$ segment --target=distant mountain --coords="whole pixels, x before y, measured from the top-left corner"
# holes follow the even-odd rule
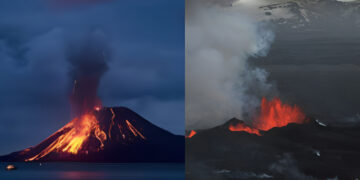
[[[329,0],[270,0],[265,2],[264,4],[258,8],[263,11],[266,16],[270,19],[275,22],[279,25],[294,29],[299,28],[307,28],[313,26],[320,25],[325,25],[329,23],[334,23],[345,24],[343,23],[352,24],[359,29],[360,25],[360,1],[357,0],[353,1]]]
[[[0,156],[0,161],[67,161],[90,162],[184,162],[184,136],[175,135],[154,125],[136,113],[129,109],[124,107],[114,107],[110,108],[101,108],[91,113],[97,119],[92,119],[91,115],[87,119],[80,121],[76,121],[76,119],[72,121],[39,144],[21,151],[15,152],[5,156]]]
[[[200,175],[204,177],[209,176],[213,178],[238,179],[273,179],[325,179],[338,177],[338,179],[354,179],[360,176],[360,164],[360,144],[357,142],[360,137],[360,127],[333,127],[323,123],[318,120],[312,119],[307,124],[290,124],[286,126],[273,128],[267,131],[261,131],[261,136],[243,131],[229,131],[229,125],[238,123],[242,124],[244,122],[235,118],[222,125],[210,129],[198,130],[196,135],[191,138],[186,138],[186,166],[188,170],[187,179],[195,179]]]

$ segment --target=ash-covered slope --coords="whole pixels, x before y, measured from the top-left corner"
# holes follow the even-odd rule
[[[359,16],[360,17],[360,0],[253,0],[249,1],[241,0],[235,1],[231,0],[227,0],[227,6],[253,6],[258,9],[258,13],[263,14],[265,18],[277,25],[277,30],[281,33],[288,30],[297,32],[316,31],[322,31],[330,29],[336,29],[338,30],[345,27],[357,30],[360,26]],[[219,4],[220,1],[213,0]]]
[[[92,112],[94,119],[89,118],[79,121],[75,119],[36,146],[28,148],[24,150],[0,157],[0,161],[62,161],[107,162],[184,162],[184,136],[175,135],[154,125],[136,113],[129,109],[124,107],[114,107],[112,108],[101,108]]]
[[[357,142],[360,137],[360,127],[349,128],[328,126],[316,120],[312,119],[306,124],[290,124],[284,127],[274,128],[267,131],[261,131],[262,136],[241,131],[237,132],[229,131],[229,124],[240,123],[240,120],[233,119],[225,124],[211,129],[198,131],[196,135],[191,138],[186,138],[186,163],[187,179],[197,179],[201,176],[210,179],[319,179],[336,178],[341,179],[354,179],[360,176],[360,144]]]

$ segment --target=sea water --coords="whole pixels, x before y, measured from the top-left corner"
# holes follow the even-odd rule
[[[8,163],[0,162],[0,179],[9,180],[82,180],[153,180],[184,180],[184,164],[180,163],[70,163],[66,162],[62,163],[55,162],[41,163]],[[14,164],[18,169],[6,172],[5,168],[7,164]]]

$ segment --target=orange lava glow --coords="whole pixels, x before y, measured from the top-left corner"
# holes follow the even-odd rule
[[[114,122],[115,117],[116,117],[115,113],[111,107],[110,110],[112,114],[111,120],[110,127],[108,131],[108,135],[111,140],[111,132],[112,128],[115,123]]]
[[[132,125],[127,119],[126,122],[128,126],[128,127],[134,135],[134,136],[138,136],[138,135],[143,139],[147,139]]]
[[[116,124],[119,129],[120,134],[125,141],[127,137],[134,135],[134,137],[129,140],[139,139],[146,140],[146,137],[127,120],[118,119],[113,108],[109,108],[112,115],[109,123],[108,120],[108,116],[106,116],[108,108],[103,108],[100,100],[97,96],[97,86],[98,80],[92,78],[82,77],[81,76],[80,81],[75,80],[72,94],[70,98],[73,112],[77,116],[75,118],[45,140],[35,147],[35,151],[31,153],[25,161],[35,161],[40,160],[49,154],[68,157],[69,159],[77,155],[86,155],[90,152],[105,150],[105,144],[111,144],[114,137],[119,139],[120,135],[116,131]],[[23,154],[27,154],[32,149],[26,149],[21,152]],[[132,122],[136,125],[133,119]]]
[[[187,138],[191,138],[196,135],[197,132],[193,130],[191,130],[188,136],[185,137]]]
[[[287,125],[290,123],[304,124],[307,121],[306,116],[303,112],[299,107],[295,105],[293,106],[286,104],[282,103],[280,99],[279,98],[275,98],[270,101],[269,101],[265,98],[262,99],[261,107],[261,111],[259,116],[255,118],[253,125],[254,128],[266,131],[275,127],[282,127]]]
[[[95,136],[99,140],[101,144],[100,148],[104,147],[103,143],[107,138],[105,132],[100,129],[98,122],[96,118],[93,114],[89,113],[84,115],[80,118],[75,118],[70,122],[58,131],[51,136],[53,136],[59,132],[64,131],[64,133],[51,143],[51,144],[38,154],[26,160],[29,161],[38,160],[43,157],[54,151],[58,152],[62,152],[74,154],[78,154],[81,148],[84,143],[90,136],[91,132],[94,132]]]
[[[308,120],[302,110],[296,105],[292,106],[287,104],[282,103],[279,98],[275,98],[269,101],[265,98],[262,99],[260,115],[253,120],[252,126],[249,126],[244,123],[238,122],[240,123],[229,125],[229,131],[243,131],[261,136],[261,131],[267,131],[275,127],[282,127],[292,123],[302,124],[307,122]]]
[[[253,128],[243,123],[240,123],[236,124],[232,124],[229,126],[229,130],[232,131],[243,131],[253,134],[257,134],[255,135],[261,136],[261,135],[258,129]]]

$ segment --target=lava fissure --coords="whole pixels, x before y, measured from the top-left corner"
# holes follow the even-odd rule
[[[307,122],[308,120],[302,110],[296,105],[292,106],[287,104],[282,103],[279,98],[275,98],[269,101],[265,98],[263,98],[261,103],[260,114],[254,120],[251,126],[244,123],[240,122],[234,124],[230,124],[228,128],[231,131],[242,131],[261,136],[261,131],[267,131],[275,127],[282,127],[292,123],[302,124]]]
[[[255,118],[253,125],[253,127],[261,130],[266,131],[275,127],[282,127],[287,125],[291,123],[303,124],[307,121],[306,116],[300,108],[296,105],[291,106],[291,105],[286,104],[282,103],[280,99],[279,98],[275,98],[270,101],[269,101],[265,98],[263,98],[261,104],[261,111],[259,116]]]

